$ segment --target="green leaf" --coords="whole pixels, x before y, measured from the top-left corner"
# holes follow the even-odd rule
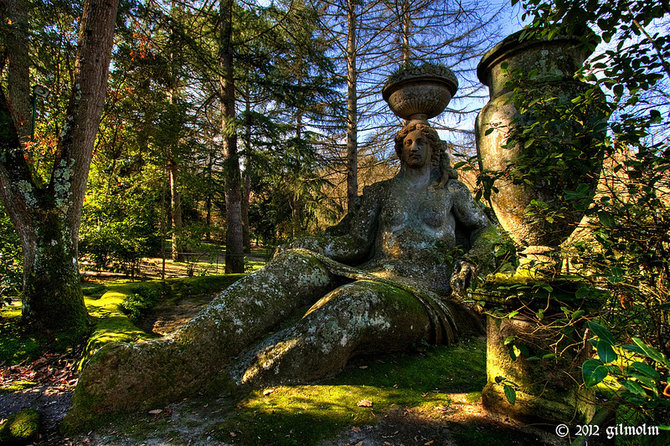
[[[615,222],[613,217],[611,213],[607,212],[599,212],[598,215],[600,221],[602,225],[608,228],[612,228],[615,226]]]
[[[656,382],[652,379],[639,373],[635,372],[630,372],[629,374],[631,378],[635,378],[640,384],[650,389],[654,394],[658,394]]]
[[[636,394],[642,396],[646,396],[646,393],[644,389],[637,383],[633,381],[629,380],[624,380],[621,384],[629,391],[634,394]]]
[[[593,321],[589,321],[587,324],[589,329],[601,340],[606,342],[610,344],[610,346],[615,344],[614,336],[609,332],[606,328],[599,324]]]
[[[610,271],[610,275],[608,276],[608,280],[611,284],[615,284],[620,283],[623,278],[623,270],[618,266],[613,266]]]
[[[645,355],[645,353],[641,348],[636,345],[632,344],[627,344],[622,346],[623,349],[642,355]]]
[[[601,361],[606,364],[615,361],[618,357],[611,344],[602,340],[598,340],[600,341],[596,341],[596,347],[598,355]]]
[[[664,365],[670,369],[670,362],[658,351],[652,347],[647,345],[643,341],[638,338],[631,338],[635,344],[643,351],[645,355],[651,359]]]
[[[516,392],[513,387],[507,384],[504,384],[504,390],[505,396],[508,401],[511,405],[514,405],[516,400]]]
[[[645,375],[650,377],[655,380],[660,380],[660,374],[652,367],[647,364],[640,362],[633,362],[632,367],[641,373]]]
[[[603,381],[604,378],[607,377],[608,373],[606,366],[599,360],[592,359],[584,362],[582,366],[582,374],[584,382],[587,387],[591,387]]]

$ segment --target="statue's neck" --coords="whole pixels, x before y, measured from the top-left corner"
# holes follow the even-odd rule
[[[421,168],[411,168],[404,164],[401,165],[401,169],[399,175],[412,189],[424,189],[428,187],[431,181],[431,167],[429,163]]]

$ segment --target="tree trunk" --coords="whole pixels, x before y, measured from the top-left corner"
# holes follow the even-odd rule
[[[357,53],[356,44],[356,0],[347,0],[348,33],[347,38],[347,142],[347,207],[348,211],[353,211],[358,193],[357,174],[357,86],[356,57]]]
[[[178,183],[179,167],[177,163],[171,160],[169,163],[169,175],[171,202],[170,208],[172,236],[172,242],[171,257],[173,261],[184,261],[183,231],[182,211],[181,202],[181,195],[178,188]]]
[[[25,143],[30,139],[31,133],[32,112],[31,107],[30,76],[29,78],[30,61],[28,53],[28,25],[26,0],[10,0],[4,5],[0,6],[0,13],[3,13],[3,21],[9,24],[9,31],[6,36],[7,50],[7,63],[8,67],[7,90],[8,105],[21,143]]]
[[[206,240],[209,241],[211,240],[211,231],[212,201],[212,190],[211,186],[212,182],[212,171],[213,167],[214,155],[210,150],[208,157],[207,171],[206,171],[208,187],[207,188],[207,193],[205,201],[206,213]]]
[[[24,275],[23,280],[24,299],[22,313],[23,321],[36,332],[49,337],[63,336],[76,338],[87,330],[87,314],[79,281],[76,247],[70,241],[71,230],[62,216],[50,211],[35,211],[31,224],[22,231],[26,236],[22,237]]]
[[[251,187],[251,178],[249,170],[250,168],[250,161],[247,157],[247,161],[244,176],[244,188],[243,193],[242,206],[243,238],[244,253],[251,253],[251,248],[249,214],[249,210]]]
[[[87,329],[87,314],[80,287],[77,260],[77,240],[84,197],[95,137],[97,132],[105,95],[118,0],[87,0],[84,5],[80,26],[76,70],[65,122],[58,144],[50,180],[46,186],[40,186],[34,179],[24,151],[19,140],[20,133],[13,121],[10,108],[13,101],[0,90],[0,196],[22,242],[24,259],[24,282],[23,321],[36,333],[63,340],[77,338]],[[2,48],[8,55],[17,50],[16,45]],[[15,94],[12,89],[8,89],[9,94]]]
[[[252,145],[252,124],[249,112],[251,111],[251,102],[248,94],[245,94],[247,117],[245,124],[245,148],[246,152],[245,159],[245,168],[243,176],[244,181],[243,186],[241,207],[243,231],[243,247],[245,253],[250,253],[251,251],[250,231],[249,220],[249,213],[251,186],[251,173],[252,165],[250,157],[251,157]]]
[[[403,64],[408,65],[410,62],[411,56],[411,52],[409,39],[410,33],[411,21],[410,8],[408,0],[404,0],[402,7],[402,14],[401,18],[402,22],[401,33],[401,48],[402,58]]]
[[[220,67],[220,88],[222,112],[223,155],[226,178],[226,187],[225,194],[227,225],[226,238],[225,273],[240,273],[244,271],[243,234],[241,203],[241,178],[237,148],[237,138],[234,126],[235,112],[235,93],[233,63],[232,28],[232,12],[235,0],[220,0],[221,21],[220,40],[221,49],[219,57]]]

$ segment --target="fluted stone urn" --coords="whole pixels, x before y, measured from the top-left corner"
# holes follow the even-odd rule
[[[552,106],[559,110],[593,87],[574,78],[588,54],[577,39],[563,37],[552,40],[520,40],[521,33],[516,33],[503,40],[484,55],[477,69],[479,80],[489,87],[490,99],[480,112],[475,124],[476,142],[482,170],[497,177],[493,184],[497,191],[491,194],[492,207],[502,226],[519,247],[525,248],[525,257],[550,264],[549,268],[554,274],[557,266],[555,255],[558,246],[567,239],[583,216],[584,206],[576,207],[565,199],[565,191],[580,191],[590,199],[593,195],[602,162],[600,142],[604,136],[604,131],[599,130],[607,120],[602,110],[602,101],[596,100],[589,105],[579,109],[580,116],[569,118],[557,117],[555,127],[551,123],[543,129],[544,134],[536,138],[529,136],[522,138],[520,128],[534,123],[542,114],[520,113],[515,103],[522,94],[525,101]]]
[[[396,116],[409,121],[417,120],[425,121],[442,113],[458,89],[458,81],[452,71],[443,66],[431,64],[423,64],[425,65],[404,67],[392,75],[382,88],[382,96]]]

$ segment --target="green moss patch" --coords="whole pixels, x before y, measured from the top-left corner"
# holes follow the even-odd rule
[[[134,342],[147,340],[157,337],[138,328],[133,321],[137,321],[159,303],[169,302],[173,303],[187,297],[214,293],[224,289],[245,275],[243,274],[229,274],[229,275],[197,277],[159,281],[135,282],[111,284],[106,286],[102,289],[98,286],[84,288],[85,301],[89,314],[94,322],[94,328],[82,355],[79,367],[83,365],[91,356],[103,346],[111,342]]]
[[[432,348],[423,354],[381,359],[359,359],[341,375],[322,384],[272,388],[252,392],[240,400],[234,413],[224,422],[219,425],[215,435],[218,440],[238,444],[275,444],[279,445],[314,444],[321,440],[332,436],[344,428],[375,424],[380,414],[400,408],[410,408],[416,411],[430,412],[436,408],[450,405],[449,392],[479,392],[485,384],[485,344],[483,340],[475,339],[453,346]]]
[[[11,381],[8,385],[0,386],[0,394],[5,393],[9,393],[18,392],[35,386],[37,383],[33,381],[23,380]]]
[[[0,424],[0,445],[17,445],[26,444],[37,436],[39,425],[39,414],[33,409],[25,409],[11,416]]]
[[[5,363],[8,365],[14,365],[26,360],[30,361],[40,356],[43,350],[36,337],[23,332],[20,325],[21,313],[21,305],[20,301],[15,301],[10,305],[0,307],[0,363]]]
[[[118,287],[114,287],[106,292],[99,298],[90,298],[85,295],[85,302],[90,316],[94,323],[94,327],[83,353],[82,358],[79,364],[79,368],[98,350],[103,346],[111,342],[130,342],[150,339],[152,337],[134,325],[127,316],[120,311],[120,305],[128,295],[128,291],[124,292],[118,288],[124,289],[127,285],[123,285]]]

